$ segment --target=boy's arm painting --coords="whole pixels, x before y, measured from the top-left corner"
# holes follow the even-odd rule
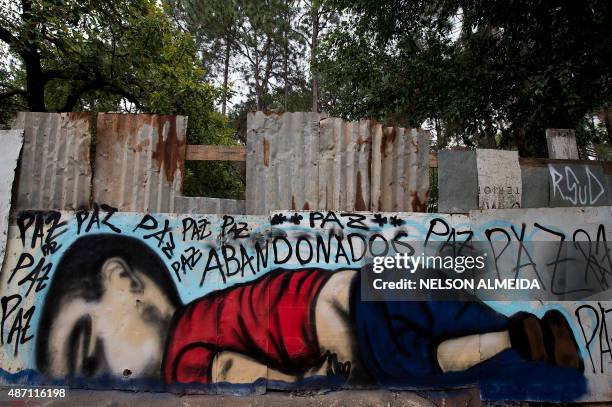
[[[379,254],[381,245],[397,252],[407,248],[411,241],[450,240],[464,235],[483,240],[493,231],[522,229],[523,233],[508,235],[536,241],[553,238],[534,226],[542,217],[527,210],[499,213],[500,220],[427,214],[279,213],[270,217],[117,213],[97,208],[93,211],[76,213],[36,212],[21,213],[12,229],[0,280],[2,315],[2,380],[118,388],[169,389],[205,388],[219,382],[238,387],[264,379],[269,387],[383,387],[412,389],[478,386],[484,398],[551,401],[610,400],[610,352],[607,322],[610,306],[608,302],[542,302],[488,303],[480,301],[370,301],[361,296],[361,260]],[[609,239],[609,217],[594,215],[572,221],[555,214],[563,222],[546,227],[575,237],[578,229],[595,239]],[[605,257],[592,255],[600,277],[607,275]],[[533,254],[533,268],[546,266]]]

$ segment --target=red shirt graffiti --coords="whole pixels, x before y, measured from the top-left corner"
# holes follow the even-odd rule
[[[176,323],[167,346],[163,369],[165,381],[171,383],[211,383],[213,360],[218,353],[225,351],[237,352],[251,357],[273,369],[289,373],[299,373],[321,360],[314,324],[314,303],[320,289],[331,273],[324,270],[309,269],[300,271],[280,270],[267,274],[253,283],[234,287],[206,296],[191,303],[177,312]]]

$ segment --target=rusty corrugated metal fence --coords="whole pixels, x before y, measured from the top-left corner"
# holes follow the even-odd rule
[[[180,116],[139,114],[135,115],[129,114],[99,113],[97,121],[95,168],[93,183],[93,201],[107,203],[123,211],[164,212],[174,212],[175,197],[181,194],[185,160],[187,117]]]
[[[427,208],[430,188],[429,182],[430,178],[429,167],[430,133],[421,129],[409,129],[389,127],[383,127],[378,124],[372,134],[372,178],[371,211],[403,211],[426,212]]]
[[[97,114],[95,156],[92,164],[90,153],[92,146],[92,118],[90,113],[44,113],[20,112],[12,126],[17,129],[24,129],[24,145],[20,160],[16,210],[73,210],[90,208],[92,202],[105,203],[126,212],[133,211],[142,212],[227,213],[244,214],[244,201],[201,197],[185,197],[181,195],[185,161],[187,118],[183,116],[105,113]]]
[[[216,214],[220,215],[225,214],[245,214],[245,201],[243,200],[224,199],[220,198],[196,197],[177,196],[175,199],[174,212],[184,214],[184,213],[203,214]]]
[[[286,113],[282,115],[267,115],[262,112],[248,115],[246,178],[246,209],[248,214],[264,214],[275,209],[301,209],[305,210],[318,208],[319,180],[318,170],[319,154],[319,127],[320,115],[316,113]]]
[[[349,122],[336,118],[327,118],[319,114],[302,112],[281,114],[258,112],[251,112],[247,119],[247,171],[246,214],[264,214],[270,211],[286,209],[305,210],[382,211],[426,211],[429,191],[429,133],[423,130],[385,127],[372,120]]]
[[[64,210],[73,210],[89,207],[92,174],[90,158],[91,136],[91,113],[53,113],[19,112],[13,124],[13,129],[24,129],[24,142],[20,160],[17,188],[16,206],[18,210],[32,209],[45,210],[49,209]]]
[[[265,214],[274,210],[425,211],[429,188],[429,133],[417,129],[387,128],[372,120],[350,122],[306,112],[275,114],[256,112],[248,115],[246,202],[211,198],[185,197],[181,195],[185,161],[187,117],[181,116],[99,113],[96,125],[95,160],[91,162],[91,115],[87,113],[19,113],[14,128],[24,128],[24,144],[18,185],[17,210],[36,209],[73,210],[90,207],[91,202],[105,203],[124,211],[153,212],[192,212]]]

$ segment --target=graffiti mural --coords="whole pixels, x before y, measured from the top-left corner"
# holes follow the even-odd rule
[[[107,205],[96,205],[88,212],[22,212],[10,228],[9,243],[0,279],[2,381],[8,383],[55,383],[78,387],[133,388],[153,390],[208,391],[233,390],[254,385],[277,389],[294,388],[382,387],[407,389],[479,386],[484,399],[558,400],[610,400],[612,354],[607,322],[612,306],[606,297],[612,270],[607,241],[611,239],[610,207],[474,212],[469,216],[413,213],[274,212],[270,216],[188,215],[122,213]],[[596,300],[548,302],[454,301],[365,301],[360,290],[361,268],[369,257],[410,250],[412,242],[491,241],[501,236],[520,243],[524,251],[515,262],[525,275],[550,267],[551,259],[533,252],[531,241],[599,241],[603,250],[588,255],[593,259],[589,272],[601,287]]]

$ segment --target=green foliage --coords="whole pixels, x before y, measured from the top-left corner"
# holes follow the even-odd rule
[[[0,100],[0,128],[9,126],[13,113],[19,110],[24,110],[26,106],[20,91],[23,85],[23,77],[22,72],[15,66],[17,62],[13,60],[8,53],[8,47],[5,47],[0,41],[0,55],[5,55],[5,58],[0,58],[0,95],[4,95]]]
[[[204,2],[196,0],[171,0],[172,10],[179,20],[184,21],[186,29],[194,34],[201,53],[212,71],[223,77],[223,87],[226,92],[230,92],[229,76],[240,77],[246,85],[247,98],[255,100],[255,107],[259,109],[268,109],[273,107],[267,104],[282,89],[281,109],[288,110],[291,96],[307,79],[307,50],[312,33],[308,31],[312,26],[309,6],[303,2],[278,0],[230,0],[222,2]]]
[[[24,0],[21,7],[14,5],[1,18],[0,39],[8,46],[14,63],[9,67],[6,62],[0,68],[0,92],[15,92],[9,97],[0,97],[0,119],[6,122],[13,111],[20,109],[50,111],[120,111],[136,113],[176,114],[189,116],[187,134],[188,144],[232,144],[233,129],[229,128],[227,118],[216,112],[214,104],[222,91],[208,83],[198,55],[198,49],[191,34],[180,30],[156,0],[88,0],[80,1]],[[188,195],[237,197],[241,195],[243,187],[236,179],[232,165],[221,163],[189,163],[186,170],[184,192]]]
[[[272,93],[268,93],[261,98],[260,103],[264,106],[263,110],[275,112],[282,112],[286,111],[290,112],[309,111],[311,106],[311,92],[308,83],[296,81],[295,87],[291,87],[287,97],[281,87],[276,88]],[[246,135],[247,115],[249,112],[257,110],[257,101],[253,96],[235,105],[229,113],[229,118],[230,126],[235,130],[234,137],[244,143],[246,143]]]
[[[612,161],[612,145],[610,145],[607,132],[604,123],[596,121],[594,117],[584,117],[579,123],[576,130],[576,138],[580,156],[584,158],[590,157],[594,157],[599,160],[603,160]]]
[[[350,16],[332,33],[325,38],[318,65],[323,77],[326,104],[331,113],[350,118],[372,117],[389,122],[408,125],[419,125],[427,119],[437,124],[439,148],[452,139],[470,145],[518,148],[523,156],[545,156],[545,128],[577,128],[585,116],[611,102],[610,87],[612,79],[612,49],[609,45],[612,41],[612,4],[606,0],[537,2],[530,1],[460,0],[405,1],[399,0],[368,1],[329,0],[328,3]]]
[[[237,164],[228,162],[208,161],[188,161],[186,165],[183,192],[185,196],[201,196],[234,199],[244,199],[245,182],[244,171],[244,164]],[[236,143],[233,138],[234,129],[229,126],[227,117],[215,111],[210,112],[205,116],[206,112],[202,111],[189,115],[188,134],[188,140],[190,144],[204,144],[235,145]]]

